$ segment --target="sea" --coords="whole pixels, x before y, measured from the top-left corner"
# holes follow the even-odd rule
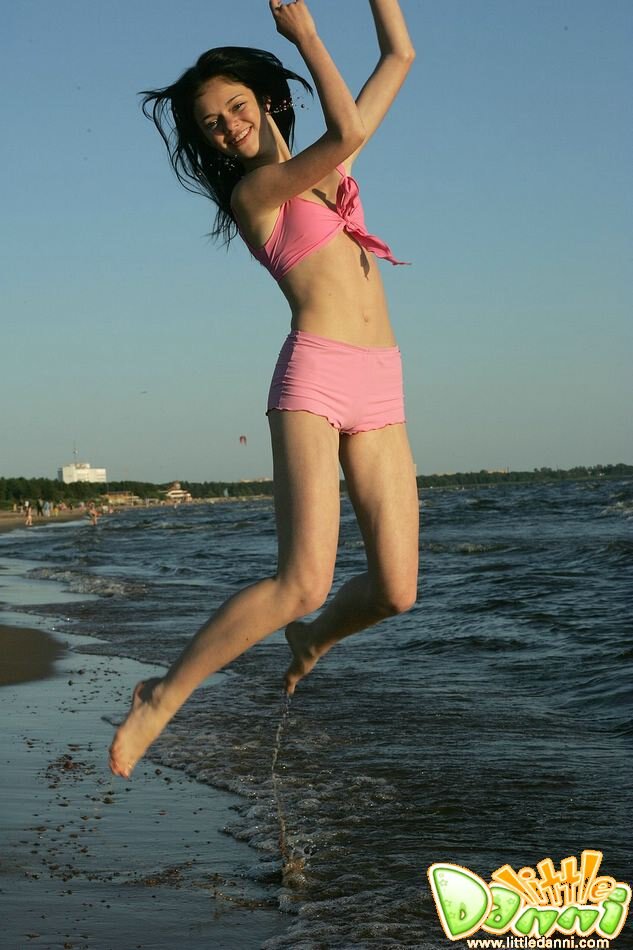
[[[291,658],[281,630],[257,645],[195,693],[148,754],[152,762],[183,771],[196,782],[235,793],[227,834],[251,846],[252,864],[235,871],[264,889],[286,929],[263,945],[264,950],[333,948],[447,947],[426,877],[433,862],[457,863],[484,878],[506,863],[516,869],[597,849],[604,854],[600,873],[630,884],[633,874],[631,821],[633,774],[633,480],[599,479],[543,484],[508,484],[462,489],[427,489],[421,492],[419,599],[412,610],[341,642],[300,685],[290,703],[283,701],[282,676]],[[10,608],[55,630],[92,638],[80,650],[169,665],[199,625],[232,593],[275,570],[276,540],[271,499],[133,509],[101,518],[97,528],[82,520],[0,535],[0,569],[22,576],[26,595]],[[364,547],[349,500],[343,495],[335,588],[364,568]]]

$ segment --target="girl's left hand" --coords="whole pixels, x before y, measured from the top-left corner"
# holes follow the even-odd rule
[[[316,26],[304,0],[291,0],[291,2],[283,3],[278,0],[269,0],[269,5],[279,33],[291,42],[297,46],[313,37],[317,34]]]

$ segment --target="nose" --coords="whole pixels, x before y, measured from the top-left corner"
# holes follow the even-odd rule
[[[230,134],[239,127],[240,121],[239,117],[232,115],[223,120],[225,130]]]

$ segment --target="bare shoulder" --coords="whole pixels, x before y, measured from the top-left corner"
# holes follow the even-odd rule
[[[251,191],[250,184],[247,180],[257,173],[251,172],[249,175],[244,177],[235,185],[231,194],[230,202],[232,208],[238,215],[242,214],[250,207],[251,201],[249,193]]]
[[[273,179],[277,173],[278,165],[263,166],[247,173],[235,186],[231,195],[231,207],[238,216],[245,216],[251,219],[277,209],[284,201],[270,201],[267,196],[271,175]]]
[[[244,187],[244,178],[235,185],[231,194],[230,203],[234,219],[240,231],[249,239],[249,233],[251,230],[254,213],[253,205],[249,197],[249,189]]]
[[[279,209],[263,207],[259,198],[259,172],[264,170],[257,169],[246,176],[237,183],[231,195],[231,206],[236,224],[249,244],[256,247],[264,244],[274,225]]]

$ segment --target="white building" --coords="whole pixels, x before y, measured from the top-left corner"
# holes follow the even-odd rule
[[[165,497],[171,502],[177,503],[190,502],[192,501],[192,495],[187,491],[182,489],[180,482],[173,482],[170,489],[164,492]]]
[[[67,484],[79,482],[107,483],[107,473],[105,468],[92,468],[88,462],[75,462],[58,469],[58,480],[62,481]]]

